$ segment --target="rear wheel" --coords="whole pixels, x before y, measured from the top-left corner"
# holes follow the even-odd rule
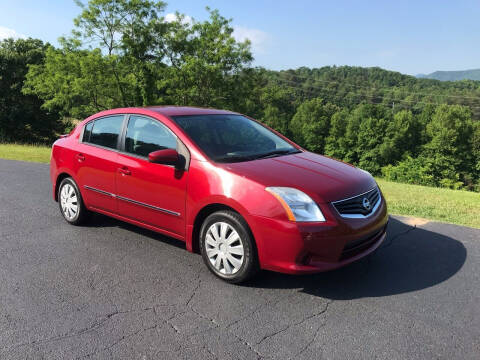
[[[72,178],[68,177],[63,179],[58,189],[58,201],[60,210],[65,220],[69,223],[75,225],[79,225],[83,223],[87,220],[89,213],[84,204],[78,187]]]
[[[244,219],[238,214],[232,211],[219,211],[212,214],[205,219],[200,232],[200,246],[203,259],[210,271],[214,274],[227,282],[238,283],[245,281],[255,275],[259,268],[256,251],[251,233]]]

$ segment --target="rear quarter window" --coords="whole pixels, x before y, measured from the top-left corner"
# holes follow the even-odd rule
[[[93,121],[90,122],[86,124],[84,129],[82,141],[85,142],[89,142],[90,137],[93,126]]]

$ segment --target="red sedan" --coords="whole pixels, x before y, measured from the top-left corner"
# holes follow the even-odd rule
[[[260,269],[264,269],[293,274],[313,273],[338,268],[363,257],[375,250],[384,241],[388,219],[386,203],[375,181],[369,173],[348,164],[306,151],[280,134],[253,119],[230,111],[184,107],[117,108],[98,113],[81,122],[70,134],[56,141],[52,147],[51,174],[54,199],[59,202],[60,211],[67,222],[76,225],[84,222],[92,210],[185,241],[187,250],[200,252],[210,272],[227,281],[237,283],[248,279]]]

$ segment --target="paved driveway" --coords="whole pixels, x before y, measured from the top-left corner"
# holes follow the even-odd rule
[[[232,286],[214,278],[205,267],[200,256],[186,252],[182,243],[130,225],[98,215],[85,227],[70,227],[60,216],[57,205],[51,199],[47,165],[0,160],[0,359],[68,359],[81,358],[104,359],[253,359],[262,358],[293,359],[480,359],[480,230],[437,223],[429,223],[415,227],[406,224],[402,218],[392,217],[387,241],[375,255],[337,271],[302,277],[263,272],[257,279],[245,286]]]

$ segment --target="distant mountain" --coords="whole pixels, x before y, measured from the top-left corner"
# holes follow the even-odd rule
[[[434,79],[442,81],[447,81],[470,80],[480,80],[480,69],[471,69],[473,70],[453,71],[437,71],[430,74],[419,74],[415,77],[419,78],[423,78]]]

